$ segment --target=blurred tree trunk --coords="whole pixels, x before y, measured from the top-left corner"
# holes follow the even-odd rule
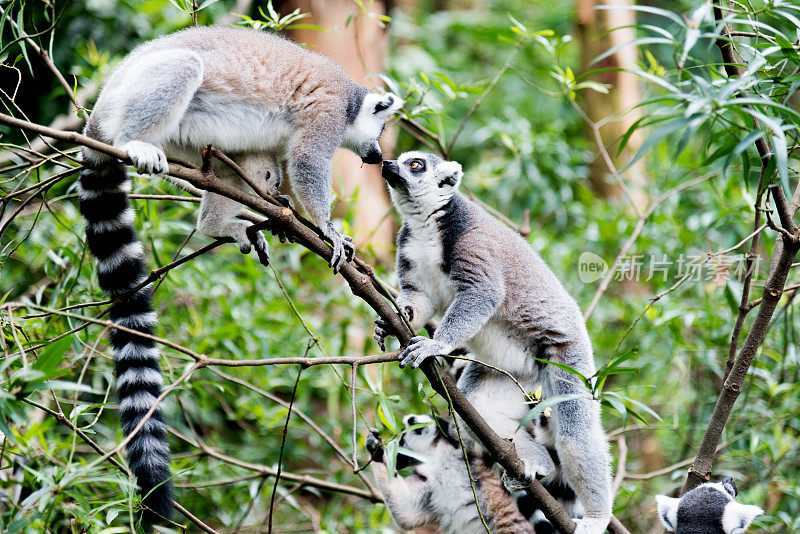
[[[292,38],[298,42],[308,44],[310,48],[329,56],[342,66],[355,81],[377,91],[381,82],[376,78],[366,79],[367,75],[382,71],[385,67],[388,48],[388,36],[374,17],[360,11],[358,5],[350,0],[289,0],[282,5],[282,12],[286,13],[297,8],[312,15],[301,22],[321,26],[327,30],[298,29],[290,31]],[[334,188],[342,199],[356,198],[353,235],[359,247],[371,247],[379,260],[391,263],[394,237],[393,221],[390,216],[391,206],[385,186],[377,165],[362,165],[360,158],[348,151],[339,149],[333,159],[333,174]],[[385,159],[390,159],[396,134],[392,129],[387,129],[382,141]],[[383,2],[376,1],[370,11],[376,15],[386,14],[386,7]]]
[[[638,48],[634,46],[623,47],[596,64],[592,64],[593,59],[608,49],[636,39],[636,28],[626,27],[636,23],[636,12],[625,8],[635,4],[635,0],[577,0],[577,31],[581,57],[581,72],[604,68],[614,68],[629,69],[635,67],[638,59]],[[609,71],[594,76],[590,79],[612,86],[608,95],[591,90],[581,92],[584,110],[593,122],[607,121],[600,128],[601,137],[608,153],[617,169],[623,168],[636,152],[643,140],[637,131],[629,139],[625,150],[615,158],[620,139],[633,123],[641,117],[641,110],[633,107],[642,100],[642,87],[639,78],[626,71]],[[600,150],[596,148],[590,171],[590,179],[593,187],[599,195],[605,198],[618,198],[623,196],[622,189],[610,170]],[[647,202],[646,188],[647,182],[641,162],[625,171],[625,182],[640,209],[645,209]],[[587,134],[592,144],[596,146],[594,131],[587,125]],[[616,9],[596,9],[605,5],[620,6]]]

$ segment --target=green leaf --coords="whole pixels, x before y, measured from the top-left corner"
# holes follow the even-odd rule
[[[688,118],[684,117],[678,117],[667,122],[647,138],[630,162],[619,172],[623,172],[632,166],[637,161],[648,151],[655,145],[670,134],[684,127],[690,122]]]
[[[14,436],[13,432],[7,423],[5,414],[8,413],[8,409],[4,406],[6,402],[0,402],[0,408],[4,408],[0,412],[0,430],[11,442],[15,444],[17,443]]]
[[[545,411],[549,407],[554,406],[559,403],[562,402],[575,399],[586,398],[586,395],[578,394],[566,394],[562,395],[558,395],[546,398],[533,407],[521,420],[517,428],[518,430]]]
[[[760,130],[753,130],[739,142],[733,150],[728,153],[723,165],[723,172],[726,171],[733,160],[749,148],[753,146],[756,141],[764,136],[764,132]]]
[[[730,280],[726,285],[724,291],[725,300],[729,307],[730,312],[735,316],[737,315],[739,303],[738,302],[731,287]]]
[[[393,413],[383,392],[379,392],[379,401],[378,416],[382,423],[393,432],[397,432],[398,430],[396,420]]]
[[[396,463],[398,451],[399,446],[397,440],[392,440],[385,444],[385,449],[384,449],[386,461],[389,480],[390,480],[394,477],[396,469]]]
[[[675,86],[666,81],[661,78],[650,73],[639,69],[630,69],[632,73],[641,77],[664,88],[673,93],[681,94],[680,90]]]
[[[118,515],[119,513],[119,509],[117,508],[109,508],[109,509],[106,514],[105,522],[110,525]]]
[[[682,69],[690,51],[694,47],[698,40],[700,36],[700,32],[699,28],[689,28],[686,33],[685,39],[682,52],[679,60],[678,61],[678,67]]]
[[[3,304],[6,300],[10,294],[13,290],[14,289],[11,289],[3,295],[0,299],[0,304]]]
[[[510,14],[506,14],[510,20],[514,25],[523,35],[528,33],[528,31],[525,25],[524,25],[515,18]]]
[[[612,5],[600,5],[595,8],[601,10],[607,10],[628,9],[641,12],[644,12],[668,18],[675,22],[682,27],[687,26],[684,20],[676,14],[668,10],[654,7],[635,5],[630,6],[618,5],[620,6]]]
[[[662,422],[661,417],[654,411],[642,402],[637,400],[620,394],[616,392],[611,391],[605,393],[605,398],[617,398],[625,402],[632,404],[637,407],[651,415],[654,418],[660,422]],[[639,419],[646,423],[643,419],[630,410],[629,411]]]
[[[28,56],[27,49],[27,41],[23,39],[19,43],[22,55],[27,65],[32,76],[34,75],[33,69]],[[20,37],[25,34],[23,27],[23,16],[24,10],[20,9],[17,19],[18,32]]]
[[[40,515],[39,511],[29,516],[17,519],[9,523],[7,527],[6,534],[16,534],[20,532],[28,525],[38,518]]]
[[[401,453],[405,455],[413,458],[422,462],[429,462],[433,459],[426,455],[424,455],[416,451],[403,447],[398,446],[397,450],[399,454]]]
[[[642,37],[614,46],[592,59],[591,64],[596,63],[612,55],[621,49],[630,46],[636,46],[638,47],[645,44],[673,44],[673,41],[669,39],[658,37]]]
[[[696,115],[689,117],[689,124],[684,130],[678,143],[673,157],[673,161],[677,161],[678,158],[684,150],[690,140],[694,135],[702,124],[705,122],[708,117],[706,114],[696,114]]]
[[[578,90],[586,88],[591,89],[597,92],[604,94],[608,94],[610,85],[592,81],[585,81],[575,85],[572,89]]]
[[[103,392],[94,389],[88,385],[75,382],[59,380],[48,380],[45,386],[50,389],[64,391],[75,391],[79,392],[99,394]]]
[[[42,372],[45,379],[55,376],[58,365],[61,363],[72,342],[72,335],[68,335],[48,345],[37,360],[32,364],[32,369]]]
[[[620,399],[613,397],[604,397],[604,401],[606,402],[614,409],[619,413],[623,420],[623,427],[627,422],[628,410],[624,403]]]

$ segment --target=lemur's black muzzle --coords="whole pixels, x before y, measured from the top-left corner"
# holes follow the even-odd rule
[[[376,164],[381,163],[382,159],[382,153],[378,150],[373,149],[365,156],[361,158],[364,163],[369,164]]]
[[[396,160],[385,160],[382,162],[381,175],[391,187],[401,187],[405,184],[400,172],[399,166]]]

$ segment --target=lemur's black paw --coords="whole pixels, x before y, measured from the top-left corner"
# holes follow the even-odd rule
[[[356,250],[355,245],[353,242],[353,238],[347,235],[343,236],[344,240],[345,240],[343,244],[345,249],[345,253],[347,261],[350,262],[354,260]]]
[[[277,237],[282,244],[288,242],[290,243],[294,242],[290,234],[281,225],[271,222],[268,227],[269,232],[273,235]]]
[[[375,430],[370,430],[370,433],[367,435],[365,445],[373,460],[377,462],[384,462],[384,450],[382,441],[379,433]]]
[[[406,306],[402,309],[405,314],[407,318],[410,323],[413,322],[414,318],[414,311],[412,307],[410,306]]]
[[[277,201],[285,207],[295,210],[293,203],[291,199],[288,195],[276,195],[275,198]]]
[[[267,266],[270,264],[270,260],[268,252],[268,243],[262,231],[258,230],[254,231],[252,226],[246,230],[247,236],[255,250],[259,260],[262,265]],[[247,252],[249,253],[249,248]]]
[[[379,317],[375,319],[375,325],[374,332],[372,337],[378,344],[382,352],[386,350],[385,343],[385,339],[389,334],[389,326],[383,318]]]

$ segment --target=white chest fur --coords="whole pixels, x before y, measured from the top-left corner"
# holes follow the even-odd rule
[[[403,256],[411,262],[412,275],[410,277],[417,288],[428,296],[433,303],[437,314],[443,313],[453,300],[455,292],[448,275],[442,268],[443,261],[441,241],[436,226],[431,224],[417,226],[409,225],[409,234],[402,248]]]
[[[512,374],[519,380],[525,383],[529,383],[535,380],[538,375],[536,361],[529,356],[522,345],[515,339],[509,336],[508,331],[496,318],[492,318],[487,323],[467,344],[469,349],[482,361],[496,366]]]
[[[443,252],[438,226],[435,222],[416,224],[407,220],[405,224],[409,227],[409,234],[402,247],[403,256],[411,262],[411,273],[409,277],[415,287],[427,295],[433,303],[435,314],[440,317],[452,303],[456,293],[448,274],[443,271]],[[535,379],[537,374],[536,362],[527,353],[519,341],[509,336],[507,327],[496,318],[492,318],[467,344],[471,351],[482,361],[494,365],[515,375],[519,379],[527,381]]]

